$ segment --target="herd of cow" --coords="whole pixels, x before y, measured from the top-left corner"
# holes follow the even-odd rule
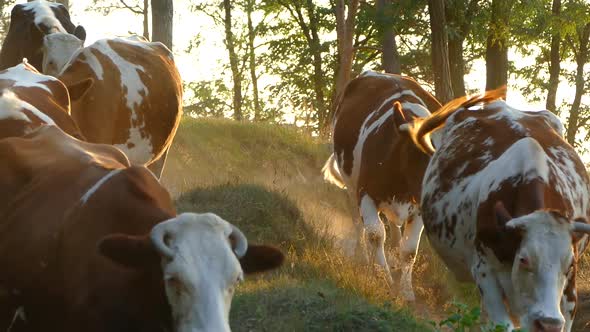
[[[104,39],[84,47],[85,29],[72,23],[65,7],[56,3],[38,0],[13,7],[9,31],[0,52],[0,262],[0,331],[229,331],[228,315],[234,288],[245,273],[260,272],[280,266],[285,256],[270,246],[251,245],[238,228],[213,214],[176,213],[171,197],[159,179],[182,113],[182,83],[171,52],[163,45],[139,37]],[[436,252],[459,280],[475,282],[481,294],[482,304],[491,321],[512,328],[519,326],[534,332],[570,332],[578,303],[575,285],[577,262],[588,243],[590,208],[590,182],[584,166],[574,149],[564,141],[561,121],[549,111],[527,112],[512,108],[503,101],[503,88],[473,97],[464,97],[443,105],[410,78],[367,71],[350,82],[338,101],[333,124],[333,153],[322,170],[326,179],[348,191],[371,258],[383,267],[389,283],[393,285],[384,245],[386,237],[383,219],[396,224],[393,228],[401,238],[401,295],[413,302],[412,270],[423,228]]]
[[[393,283],[384,249],[386,235],[383,219],[394,223],[396,233],[405,225],[401,237],[401,294],[408,300],[414,300],[411,278],[412,269],[422,230],[426,230],[430,244],[458,280],[475,282],[480,292],[483,308],[490,320],[511,330],[517,326],[532,332],[570,332],[576,311],[577,299],[575,279],[578,260],[588,243],[590,208],[590,184],[587,172],[577,153],[563,138],[564,127],[555,115],[547,111],[531,112],[514,109],[504,102],[505,88],[472,97],[462,97],[443,106],[413,80],[399,76],[366,72],[350,82],[338,102],[333,123],[334,149],[323,170],[325,179],[347,190],[350,197],[359,209],[356,217],[362,220],[362,238],[366,238],[365,247],[374,261],[383,267],[390,283]]]
[[[85,29],[72,24],[66,8],[60,4],[38,0],[13,6],[8,34],[0,52],[0,264],[0,331],[59,331],[64,332],[97,331],[176,331],[180,332],[229,331],[229,311],[234,289],[246,273],[260,272],[280,266],[284,255],[273,247],[249,244],[244,234],[235,226],[211,213],[176,213],[172,199],[159,180],[167,152],[177,129],[182,111],[182,83],[171,53],[162,43],[151,43],[138,37],[100,40],[84,48]]]

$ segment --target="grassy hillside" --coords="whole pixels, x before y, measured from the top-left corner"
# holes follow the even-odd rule
[[[396,298],[390,295],[382,276],[369,268],[355,264],[342,253],[354,246],[353,228],[349,220],[348,203],[343,191],[324,183],[319,171],[328,155],[328,146],[298,133],[295,129],[261,124],[242,124],[224,120],[203,120],[185,119],[182,123],[166,167],[163,181],[175,196],[179,211],[212,211],[239,226],[252,242],[272,243],[281,247],[288,256],[285,266],[278,271],[261,276],[252,277],[240,287],[234,300],[231,315],[231,323],[233,331],[429,331],[428,325],[420,320],[416,320],[410,311],[396,304]]]
[[[478,299],[473,287],[456,284],[423,239],[414,274],[414,287],[419,301],[410,309],[400,301],[395,290],[389,289],[382,274],[376,269],[361,263],[353,257],[356,241],[355,228],[350,219],[350,208],[344,191],[324,183],[319,171],[329,154],[329,145],[299,133],[296,129],[264,124],[243,124],[226,120],[185,118],[182,122],[164,173],[163,181],[176,198],[179,211],[214,212],[240,227],[252,242],[270,243],[281,247],[288,256],[285,266],[273,273],[249,278],[239,289],[234,299],[230,322],[234,331],[430,331],[427,320],[440,320],[454,299],[470,305],[478,305]],[[394,270],[394,278],[400,274]]]

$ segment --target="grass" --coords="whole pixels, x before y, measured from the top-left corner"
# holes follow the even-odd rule
[[[250,277],[238,290],[233,302],[230,320],[233,331],[431,331],[428,322],[415,318],[410,310],[403,308],[387,287],[383,275],[371,267],[357,264],[345,254],[344,248],[354,247],[354,228],[349,217],[350,211],[344,191],[324,183],[319,171],[329,154],[329,145],[300,134],[296,129],[263,124],[246,124],[220,119],[196,119],[185,118],[182,122],[165,170],[163,181],[175,196],[178,211],[212,211],[240,227],[252,242],[273,244],[280,247],[287,255],[286,264],[279,270],[263,275]]]
[[[350,219],[350,207],[344,191],[323,182],[320,170],[329,154],[329,145],[302,134],[296,129],[265,124],[240,123],[219,119],[196,119],[185,118],[182,122],[166,166],[163,181],[175,197],[179,211],[212,211],[240,227],[252,242],[272,244],[280,247],[287,255],[286,264],[279,270],[259,276],[250,277],[238,290],[234,299],[230,320],[233,331],[433,331],[429,321],[444,321],[447,316],[446,312],[454,310],[453,301],[465,303],[470,309],[480,303],[474,286],[458,284],[430,248],[426,240],[422,241],[414,272],[414,287],[419,303],[413,308],[407,308],[393,291],[388,288],[383,275],[377,269],[360,263],[353,258],[357,230]],[[394,270],[394,279],[400,273]]]

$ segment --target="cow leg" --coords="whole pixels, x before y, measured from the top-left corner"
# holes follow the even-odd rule
[[[379,216],[379,212],[373,200],[366,194],[362,196],[359,209],[363,222],[365,233],[368,240],[369,248],[372,256],[376,261],[384,270],[387,279],[390,285],[393,285],[390,269],[386,258],[384,245],[386,237],[385,228]]]
[[[157,179],[161,179],[161,178],[167,157],[167,155],[169,150],[169,146],[163,153],[158,160],[155,161],[146,168],[150,169],[153,172]]]
[[[361,259],[364,263],[368,264],[369,262],[365,240],[365,233],[364,228],[362,224],[358,202],[353,191],[349,189],[347,190],[352,213],[352,218],[353,226],[356,230],[357,237],[355,243],[355,247],[354,251],[356,258]]]
[[[574,265],[571,269],[567,276],[566,286],[565,286],[563,295],[561,300],[561,304],[560,308],[565,320],[564,328],[564,332],[570,332],[571,330],[577,309],[577,297],[575,281],[575,271],[576,267]]]
[[[412,273],[423,228],[423,223],[421,214],[418,214],[408,220],[406,223],[400,244],[401,258],[401,293],[404,299],[408,301],[414,301],[415,297],[412,285]]]
[[[475,264],[476,267],[472,271],[473,276],[481,296],[482,307],[487,315],[489,320],[495,324],[503,325],[508,327],[508,331],[515,329],[504,302],[503,290],[495,276],[484,261],[481,261]]]

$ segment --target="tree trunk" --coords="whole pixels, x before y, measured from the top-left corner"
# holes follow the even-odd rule
[[[443,104],[453,99],[453,89],[451,83],[449,60],[448,40],[447,36],[444,4],[444,0],[429,0],[428,5],[431,29],[432,49],[432,63],[434,76],[435,90],[436,96]]]
[[[155,41],[161,42],[165,45],[172,51],[173,49],[173,0],[151,0],[152,12],[152,40]]]
[[[576,88],[574,100],[571,107],[568,123],[566,137],[567,140],[570,145],[575,146],[575,139],[580,125],[579,124],[580,117],[579,110],[582,97],[585,93],[584,67],[588,60],[588,46],[590,35],[590,23],[587,23],[584,27],[579,38],[579,49],[576,58],[577,69],[575,82]]]
[[[466,95],[466,90],[464,78],[466,67],[463,54],[464,50],[464,41],[470,33],[473,19],[478,6],[479,0],[470,0],[468,4],[464,0],[446,1],[445,13],[446,13],[447,26],[454,26],[456,34],[448,34],[449,63],[454,99]]]
[[[502,86],[507,85],[508,73],[508,38],[507,34],[509,23],[509,15],[513,2],[512,0],[492,0],[492,16],[490,21],[486,46],[486,90],[491,90]]]
[[[149,27],[149,0],[143,0],[143,37],[144,37],[148,40],[150,40]]]
[[[230,66],[232,72],[233,88],[233,98],[234,120],[243,120],[242,107],[242,94],[241,77],[239,69],[239,60],[235,51],[234,40],[234,36],[232,30],[232,21],[230,0],[224,0],[223,3],[225,15],[224,19],[225,31],[225,44],[229,54]]]
[[[395,34],[391,20],[392,16],[391,9],[391,0],[377,0],[376,3],[378,27],[380,31],[382,51],[382,68],[386,73],[401,74],[401,68],[397,46],[395,38]]]
[[[550,73],[546,105],[546,109],[556,114],[556,94],[559,83],[560,67],[560,48],[561,38],[558,27],[552,26],[553,31],[551,41],[549,72]],[[553,0],[552,7],[552,17],[554,22],[560,17],[561,0]]]
[[[252,17],[252,13],[254,9],[254,0],[248,0],[247,16],[248,34],[249,63],[251,80],[253,89],[254,113],[254,121],[259,121],[261,116],[261,108],[259,99],[258,82],[256,72],[256,64],[254,43],[256,35],[255,36],[256,32],[253,26]]]
[[[319,35],[319,22],[317,10],[313,1],[314,0],[306,0],[305,6],[309,20],[309,25],[307,26],[303,25],[301,26],[308,41],[312,58],[314,71],[313,78],[313,83],[315,95],[314,107],[316,111],[318,120],[318,127],[321,131],[326,127],[328,115],[324,92],[325,82],[325,76],[322,68],[323,64],[322,56],[321,43]],[[298,14],[302,17],[301,13]]]
[[[465,72],[465,65],[463,55],[463,48],[464,38],[457,36],[453,37],[450,37],[448,42],[449,62],[451,80],[451,84],[453,89],[453,93],[454,99],[466,95],[466,90],[464,78]]]
[[[336,98],[342,93],[346,85],[351,80],[352,65],[354,56],[353,37],[354,39],[356,15],[358,10],[359,0],[351,0],[346,11],[345,0],[336,0],[336,13],[335,11],[337,26],[336,24],[338,52],[338,60],[339,60],[337,73],[335,93]],[[345,11],[347,14],[345,18]]]

